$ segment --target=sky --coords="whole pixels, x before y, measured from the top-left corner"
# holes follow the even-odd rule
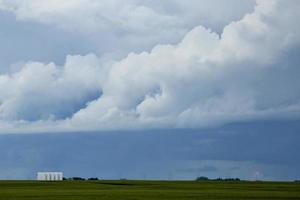
[[[300,28],[298,24],[300,4],[299,0],[227,0],[189,0],[185,1],[173,0],[160,1],[122,0],[98,1],[94,0],[50,1],[28,0],[0,0],[0,156],[0,179],[34,179],[36,171],[64,171],[67,176],[97,176],[105,178],[164,179],[192,179],[201,175],[212,177],[240,177],[246,179],[287,180],[299,179],[300,161],[296,155],[299,150],[300,112],[300,70],[299,66],[300,40]]]

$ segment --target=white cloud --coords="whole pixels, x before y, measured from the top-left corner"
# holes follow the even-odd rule
[[[100,47],[108,40],[112,43],[109,49],[113,47],[113,51],[121,51],[122,54],[132,51],[150,50],[154,45],[161,43],[165,44],[178,42],[190,29],[200,24],[208,26],[221,31],[225,25],[233,20],[238,20],[247,12],[251,11],[254,4],[254,0],[246,0],[242,3],[238,2],[238,10],[236,0],[229,0],[225,2],[217,0],[212,0],[208,2],[205,0],[189,0],[183,4],[182,1],[169,1],[121,0],[110,0],[106,1],[88,0],[75,0],[62,2],[58,0],[45,1],[35,0],[0,0],[0,9],[14,14],[19,21],[32,21],[48,25],[57,27],[64,30],[83,34],[87,38],[91,39],[94,43],[98,43]]]
[[[172,23],[171,16],[165,16],[155,12],[151,8],[140,5],[135,0],[121,1],[116,0],[108,1],[80,0],[66,1],[62,2],[58,0],[49,1],[29,0],[20,0],[10,1],[2,0],[1,6],[3,10],[6,10],[14,13],[18,19],[27,21],[31,20],[43,23],[56,25],[62,28],[67,29],[85,32],[92,32],[101,30],[120,31],[139,31],[144,32],[148,30],[152,27],[156,27],[162,23]]]
[[[0,75],[0,120],[26,120],[30,121],[63,119],[69,117],[79,109],[86,106],[86,103],[92,99],[98,98],[101,93],[101,86],[102,82],[100,74],[106,69],[102,68],[98,68],[101,62],[95,55],[89,55],[85,56],[68,56],[65,65],[62,67],[56,66],[52,63],[46,64],[35,62],[26,63],[21,70],[12,74]]]
[[[149,52],[138,54],[132,53],[122,60],[104,65],[95,56],[79,57],[69,57],[64,67],[60,69],[53,64],[45,65],[38,63],[27,64],[21,71],[10,75],[2,75],[0,79],[0,115],[2,119],[2,126],[7,130],[24,131],[28,130],[33,131],[49,130],[51,126],[56,130],[89,130],[112,129],[156,128],[197,127],[210,126],[247,120],[278,118],[298,118],[300,113],[299,68],[295,62],[300,62],[293,54],[299,50],[300,41],[300,27],[296,26],[300,4],[297,0],[282,1],[270,0],[268,1],[258,1],[254,12],[245,16],[242,20],[231,23],[225,27],[221,36],[201,26],[195,28],[185,35],[182,41],[176,45],[158,45]],[[96,100],[88,95],[96,91],[102,91],[102,96]],[[77,110],[72,112],[68,112],[74,105]],[[68,113],[65,118],[61,117],[61,113]],[[38,119],[43,120],[36,122],[27,122]],[[37,112],[26,111],[30,108]]]
[[[124,1],[116,0],[105,1],[89,0],[75,0],[62,2],[58,0],[47,1],[31,0],[0,0],[0,9],[14,13],[19,20],[31,20],[43,23],[56,25],[62,28],[76,30],[86,32],[98,30],[106,30],[106,29],[118,31],[143,32],[144,34],[151,30],[165,29],[169,28],[182,26],[182,28],[195,25],[196,21],[200,21],[214,26],[217,24],[223,24],[236,19],[240,17],[254,5],[254,0],[247,0],[242,3],[239,1],[239,8],[236,7],[236,0],[229,0],[225,3],[218,0],[213,0],[208,2],[205,0],[190,0],[184,3],[178,0],[172,1],[167,0],[163,2],[159,1],[129,0]],[[147,34],[153,34],[152,32]]]

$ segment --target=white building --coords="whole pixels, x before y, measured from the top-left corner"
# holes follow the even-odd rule
[[[37,180],[44,181],[59,181],[63,180],[63,173],[61,172],[38,172],[37,175]]]

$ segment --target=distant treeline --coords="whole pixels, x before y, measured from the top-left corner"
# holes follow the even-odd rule
[[[221,178],[211,179],[207,177],[203,176],[199,177],[198,178],[197,176],[196,181],[242,181],[238,178],[223,178],[225,179]]]
[[[213,179],[209,179],[208,177],[202,176],[201,177],[197,177],[196,180],[197,181],[242,181],[238,178],[224,178],[226,179],[221,178]],[[88,178],[76,177],[72,177],[68,178],[64,177],[63,180],[67,180],[82,181],[88,180],[91,181],[95,181],[100,180],[99,178],[95,177]],[[128,180],[124,178],[121,178],[123,179],[119,179],[122,180]]]
[[[64,177],[63,180],[71,180],[82,181],[86,180],[95,181],[100,179],[96,177],[87,178],[77,177],[72,177],[68,178]]]
[[[241,179],[237,178],[221,178],[211,179],[207,177],[203,176],[202,176],[195,178],[195,181],[242,181]],[[80,181],[93,181],[102,180],[97,177],[84,178],[80,177],[71,177],[69,178],[63,177],[63,180],[67,180]],[[295,180],[294,182],[300,183],[300,180]],[[119,180],[126,180],[128,179],[122,178]]]

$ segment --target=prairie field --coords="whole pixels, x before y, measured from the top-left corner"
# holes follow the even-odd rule
[[[29,181],[0,181],[0,199],[3,200],[64,200],[128,200],[188,200],[196,199],[203,200],[220,200],[224,199],[231,200],[246,200],[250,199],[263,200],[275,200],[300,199],[300,183],[292,182],[249,182],[245,181],[235,182],[199,181],[201,182],[191,181],[117,181],[71,181],[51,182]]]

